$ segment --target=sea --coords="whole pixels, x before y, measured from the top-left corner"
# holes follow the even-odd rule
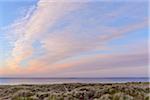
[[[144,77],[136,78],[138,77],[114,77],[116,78],[112,77],[98,78],[8,78],[10,77],[5,78],[1,77],[3,78],[0,78],[0,85],[13,85],[28,84],[55,84],[70,83],[119,83],[134,82],[150,82],[150,78]]]

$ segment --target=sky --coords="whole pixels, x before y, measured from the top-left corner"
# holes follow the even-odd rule
[[[117,0],[83,0],[82,2],[78,0],[72,0],[70,1],[64,0],[7,0],[0,0],[0,77],[147,77],[148,75],[148,14],[148,0],[129,1]]]

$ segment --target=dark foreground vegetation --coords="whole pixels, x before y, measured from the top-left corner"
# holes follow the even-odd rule
[[[149,83],[137,82],[135,83],[122,83],[96,84],[84,84],[80,83],[60,84],[42,85],[0,85],[0,100],[150,100],[150,90]]]

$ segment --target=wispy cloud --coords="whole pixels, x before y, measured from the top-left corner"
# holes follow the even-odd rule
[[[101,75],[105,76],[104,71],[105,73],[108,68],[108,72],[113,73],[120,71],[116,68],[123,69],[125,68],[130,69],[134,69],[136,66],[140,69],[147,69],[148,61],[148,54],[146,46],[142,47],[147,43],[142,42],[138,46],[144,48],[135,52],[132,45],[138,45],[136,44],[138,43],[128,44],[122,48],[113,48],[113,46],[107,45],[114,40],[126,38],[130,35],[135,33],[148,27],[148,21],[147,16],[141,16],[137,19],[129,23],[122,23],[119,27],[114,25],[110,25],[111,21],[116,21],[116,23],[119,23],[118,19],[124,16],[128,16],[127,18],[133,17],[132,15],[127,13],[133,7],[126,4],[123,6],[118,6],[118,8],[114,10],[110,9],[105,10],[101,8],[96,4],[92,2],[67,2],[63,1],[59,2],[51,2],[44,0],[40,0],[36,6],[32,7],[26,15],[19,20],[16,21],[11,25],[5,29],[7,32],[14,32],[16,36],[11,36],[8,38],[13,39],[11,44],[12,48],[10,57],[7,60],[7,66],[0,68],[0,75],[9,76],[9,75],[16,76],[27,76],[25,75],[34,76],[57,76],[62,75],[66,76],[70,74],[70,75],[75,76],[78,74],[82,76],[87,75],[87,73],[92,74],[96,72],[95,76],[99,76]],[[106,5],[110,5],[114,2],[101,2]],[[36,49],[41,49],[42,54],[38,55],[37,52],[40,52]],[[119,49],[122,51],[117,53],[112,50],[116,50]],[[25,62],[27,63],[24,68],[21,64]],[[135,7],[139,3],[134,4]],[[37,40],[40,44],[36,44]],[[103,13],[100,13],[102,9]],[[135,16],[138,14],[132,14]],[[126,51],[122,49],[128,49]],[[107,53],[103,53],[104,50]],[[132,75],[132,72],[129,74]],[[137,46],[134,48],[138,48]],[[90,9],[93,8],[93,10]]]

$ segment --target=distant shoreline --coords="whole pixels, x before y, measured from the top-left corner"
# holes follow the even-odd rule
[[[134,82],[150,82],[149,78],[141,78],[143,77],[137,78],[138,77],[134,78],[133,77],[128,78],[127,77],[121,78],[118,77],[114,78],[106,77],[108,78],[71,78],[73,77],[67,78],[24,78],[26,77],[22,78],[10,78],[6,77],[8,78],[0,78],[0,85],[12,85],[27,84],[55,84],[70,83],[119,83]]]
[[[150,77],[0,77],[0,79],[150,79]]]

